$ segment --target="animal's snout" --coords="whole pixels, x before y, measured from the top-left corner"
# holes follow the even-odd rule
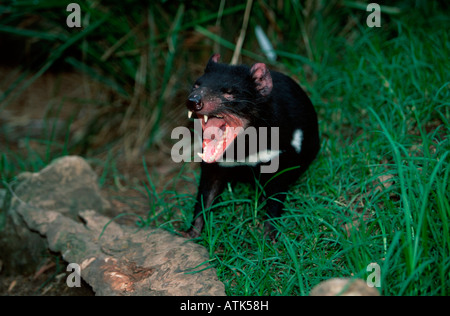
[[[194,95],[190,95],[187,102],[187,106],[189,110],[194,111],[200,111],[203,107],[202,96],[199,94],[192,94]]]

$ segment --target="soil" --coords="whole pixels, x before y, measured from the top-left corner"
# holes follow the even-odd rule
[[[54,257],[48,260],[47,264],[33,275],[22,275],[20,274],[5,276],[0,273],[0,296],[93,296],[94,293],[89,285],[82,281],[80,287],[70,287],[65,283],[71,272],[66,272],[64,268],[56,263],[61,259]]]

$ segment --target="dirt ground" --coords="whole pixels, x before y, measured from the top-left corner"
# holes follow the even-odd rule
[[[57,265],[59,259],[55,257],[56,258],[49,258],[48,263],[33,275],[22,275],[18,274],[9,276],[5,276],[0,273],[0,296],[93,296],[94,293],[88,284],[82,282],[80,287],[71,287],[67,286],[66,281],[70,274],[70,272],[66,272],[64,268],[61,264]]]

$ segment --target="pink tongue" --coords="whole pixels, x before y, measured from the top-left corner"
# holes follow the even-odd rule
[[[216,151],[215,142],[213,141],[214,142],[209,142],[207,145],[204,141],[203,146],[203,155],[202,159],[206,162],[211,163],[211,162],[215,162],[217,159],[216,155],[217,155]]]
[[[224,144],[226,144],[224,138],[225,123],[222,119],[214,118],[210,118],[204,127],[203,140],[203,145],[202,143],[203,151],[203,155],[202,159],[206,162],[211,163],[216,161],[222,156],[224,149]],[[224,128],[224,131],[220,128]]]
[[[204,126],[204,131],[203,138],[208,139],[219,138],[215,136],[221,136],[223,132],[222,130],[221,132],[221,127],[225,126],[226,123],[225,123],[223,119],[213,117],[208,119],[208,121]]]

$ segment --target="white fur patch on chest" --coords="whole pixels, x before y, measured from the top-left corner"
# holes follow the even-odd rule
[[[293,136],[291,141],[291,145],[295,150],[298,153],[302,152],[301,151],[302,144],[303,138],[303,133],[301,129],[297,129],[293,132]]]
[[[281,150],[264,150],[250,155],[245,158],[245,161],[219,161],[219,165],[225,167],[241,166],[244,165],[251,166],[255,166],[259,164],[260,163],[265,163],[270,161],[281,154]]]

